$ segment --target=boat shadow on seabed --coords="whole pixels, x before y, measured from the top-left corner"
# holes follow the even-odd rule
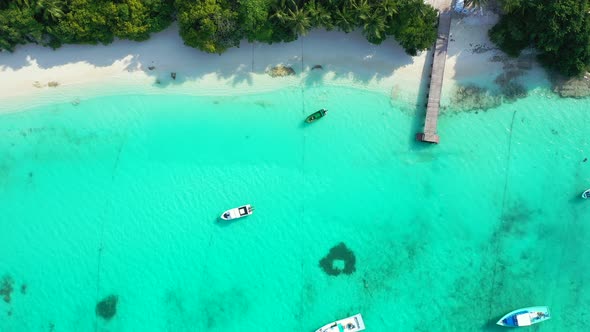
[[[235,220],[225,220],[220,217],[217,217],[214,222],[220,227],[226,227],[230,226],[235,223]]]
[[[504,331],[506,332],[508,328],[500,326],[496,324],[497,320],[498,319],[490,319],[481,327],[481,331],[488,332]]]

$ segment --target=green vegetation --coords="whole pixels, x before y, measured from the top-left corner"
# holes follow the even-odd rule
[[[150,33],[160,31],[168,26],[174,19],[178,20],[181,36],[186,44],[206,52],[221,54],[229,48],[238,46],[241,39],[266,43],[287,42],[293,41],[314,28],[350,32],[359,28],[370,43],[380,44],[392,35],[411,56],[431,46],[436,38],[436,11],[421,0],[0,0],[0,50],[13,51],[17,44],[35,43],[56,48],[65,43],[108,44],[116,38],[136,40],[144,40],[149,38]]]
[[[359,28],[370,43],[380,44],[389,36],[394,36],[410,55],[414,55],[420,50],[430,47],[436,38],[436,11],[421,0],[176,0],[175,4],[178,11],[178,18],[181,34],[186,44],[211,53],[222,53],[228,48],[237,46],[242,38],[267,43],[290,42],[307,33],[310,29],[319,28],[349,32]]]
[[[62,43],[86,43],[91,44],[112,42],[115,37],[134,40],[144,40],[149,38],[150,33],[162,30],[168,26],[173,21],[174,7],[172,0],[0,0],[0,50],[6,50],[13,51],[17,44],[34,43],[58,48]]]
[[[590,63],[590,9],[588,0],[500,0],[504,12],[498,24],[490,30],[490,39],[509,55],[516,56],[525,48],[532,47],[539,51],[539,58],[546,66],[568,76],[578,75],[588,70]]]
[[[175,5],[177,12],[181,35],[187,45],[198,48],[203,51],[213,53],[222,53],[230,47],[238,46],[241,39],[266,43],[290,42],[307,33],[311,28],[322,28],[328,30],[336,29],[347,33],[359,28],[370,43],[381,44],[389,36],[394,36],[410,55],[415,55],[418,51],[430,47],[436,38],[436,11],[421,0],[176,0]]]

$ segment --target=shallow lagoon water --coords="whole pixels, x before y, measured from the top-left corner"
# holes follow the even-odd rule
[[[412,107],[392,102],[388,95],[351,88],[315,85],[305,88],[287,88],[267,94],[217,97],[162,95],[120,95],[81,100],[79,104],[57,103],[0,116],[0,213],[3,230],[0,234],[0,273],[13,287],[9,301],[0,301],[0,331],[311,331],[332,320],[361,312],[369,331],[502,331],[493,323],[509,310],[532,305],[549,305],[554,318],[538,326],[540,331],[586,331],[585,306],[590,300],[590,288],[585,284],[590,270],[590,203],[578,197],[590,184],[590,140],[586,134],[589,100],[561,99],[541,88],[530,91],[529,97],[488,110],[454,112],[452,104],[438,121],[441,144],[434,146],[413,142],[422,118]],[[327,275],[318,262],[341,242],[355,254],[352,274]],[[226,209],[247,203],[256,206],[254,215],[232,223],[219,223],[218,216]],[[95,314],[96,303],[110,295],[118,296],[116,316],[106,321]],[[320,107],[330,109],[327,117],[307,126],[302,120]],[[337,261],[333,265],[341,268],[347,262]]]

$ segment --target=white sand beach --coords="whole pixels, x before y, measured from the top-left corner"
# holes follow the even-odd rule
[[[0,53],[0,98],[16,100],[23,97],[38,96],[42,99],[74,96],[86,98],[93,94],[136,92],[147,93],[215,94],[253,93],[277,89],[291,85],[295,86],[308,79],[338,84],[357,85],[389,92],[393,86],[402,86],[410,92],[415,90],[423,67],[424,57],[409,57],[392,39],[378,46],[369,44],[359,32],[347,34],[339,32],[314,31],[294,42],[270,45],[242,42],[241,47],[230,49],[221,55],[205,53],[183,45],[176,26],[171,27],[143,42],[117,41],[109,45],[66,45],[57,50],[31,45],[20,46],[14,53]],[[296,71],[294,76],[272,78],[266,71],[276,65],[290,66]],[[57,88],[49,86],[50,82],[58,82]],[[311,69],[318,64],[322,69]],[[171,78],[171,73],[176,73],[176,79]]]
[[[369,44],[359,31],[347,34],[340,32],[314,31],[292,43],[270,45],[242,42],[241,47],[231,49],[221,55],[204,53],[184,45],[174,25],[143,42],[117,41],[109,45],[66,45],[56,50],[34,45],[19,46],[14,53],[0,52],[0,98],[5,106],[17,104],[20,109],[46,102],[74,101],[106,94],[141,93],[146,94],[169,93],[204,95],[218,95],[260,92],[317,82],[346,85],[381,91],[404,102],[417,103],[428,75],[430,50],[411,58],[392,38],[377,46]],[[455,82],[468,82],[473,79],[493,81],[502,66],[502,62],[490,63],[490,55],[484,53],[495,48],[487,39],[487,31],[498,18],[493,14],[473,15],[453,20],[443,90],[447,98]],[[281,64],[292,67],[296,75],[272,78],[267,72],[270,68]],[[321,70],[312,68],[321,65]],[[174,80],[171,73],[177,73]]]

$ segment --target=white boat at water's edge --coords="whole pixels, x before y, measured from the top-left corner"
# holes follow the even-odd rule
[[[356,314],[356,315],[349,317],[327,324],[320,328],[315,331],[317,332],[350,332],[361,331],[365,330],[365,325],[363,320],[361,314]]]
[[[248,204],[228,210],[223,213],[220,218],[224,220],[231,220],[241,218],[252,214],[254,210],[254,208],[249,204]]]

